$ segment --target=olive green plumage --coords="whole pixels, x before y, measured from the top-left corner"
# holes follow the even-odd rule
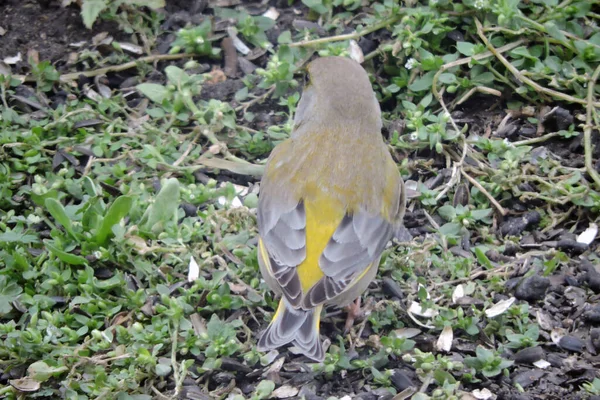
[[[375,277],[382,251],[402,221],[405,208],[405,197],[403,183],[396,166],[381,136],[381,111],[365,71],[357,62],[341,57],[328,57],[315,60],[308,65],[309,82],[304,90],[296,112],[291,137],[276,147],[269,158],[261,184],[258,209],[259,243],[258,257],[262,275],[271,289],[283,297],[271,323],[259,341],[259,349],[266,350],[279,347],[291,342],[307,356],[320,362],[325,356],[319,335],[319,320],[322,307],[327,304],[342,306],[355,300]]]

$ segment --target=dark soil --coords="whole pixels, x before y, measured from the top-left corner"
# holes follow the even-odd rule
[[[28,50],[36,50],[39,54],[40,60],[47,60],[55,64],[66,60],[70,52],[75,50],[70,44],[89,40],[99,32],[107,31],[118,33],[117,24],[112,22],[97,21],[92,30],[88,30],[83,24],[78,6],[62,8],[59,1],[25,0],[0,0],[0,25],[6,32],[0,39],[0,60],[9,57],[15,56],[20,52],[25,64]]]
[[[506,205],[511,214],[499,221],[499,232],[521,237],[521,241],[498,256],[498,262],[521,262],[521,267],[513,271],[507,282],[506,296],[514,295],[522,302],[529,303],[533,314],[547,321],[539,340],[540,351],[552,365],[543,370],[530,365],[538,359],[520,361],[509,377],[488,380],[472,385],[468,389],[487,387],[501,399],[571,399],[584,381],[592,381],[600,364],[600,311],[599,306],[600,276],[593,267],[594,257],[577,258],[548,278],[538,278],[539,271],[534,271],[534,279],[523,278],[534,269],[529,259],[520,261],[518,253],[525,252],[533,243],[541,250],[554,247],[575,255],[582,249],[568,247],[574,236],[565,225],[545,234],[536,230],[537,221],[522,221],[531,204]],[[60,68],[73,50],[71,43],[89,40],[97,33],[107,31],[118,38],[120,34],[115,23],[98,21],[92,30],[85,29],[77,7],[62,8],[58,1],[0,0],[0,26],[7,31],[0,39],[0,59],[21,53],[24,59],[29,49],[38,50],[41,60],[48,60]],[[299,387],[306,399],[324,399],[331,395],[340,396],[355,392],[357,399],[382,399],[365,382],[363,370],[350,371],[342,378],[337,376],[330,380],[308,372],[301,362],[288,362],[278,371],[271,373],[269,379]],[[506,99],[475,98],[455,110],[453,116],[459,125],[468,124],[472,133],[486,137],[496,130],[506,114]],[[205,385],[213,389],[219,386],[221,379],[235,377],[238,386],[246,393],[252,393],[264,370],[250,372],[241,358],[223,364],[223,371],[205,378]],[[236,77],[203,87],[202,100],[217,99],[230,102],[233,107],[239,105],[234,99],[234,93],[243,86],[241,79],[244,75],[239,69]],[[165,21],[171,23],[169,31],[178,28],[176,14],[189,13],[182,21],[210,12],[205,1],[187,1],[167,1]],[[274,99],[250,107],[256,118],[247,126],[261,130],[283,119],[274,113],[284,110]],[[421,386],[413,368],[398,357],[393,357],[384,368],[395,370],[392,381],[398,392],[409,386]],[[549,141],[544,145],[563,159],[570,160],[572,167],[581,167],[583,158],[580,138],[573,138],[566,147],[564,141]],[[511,129],[501,133],[510,141],[524,140],[536,136],[526,118],[513,118]],[[459,361],[473,355],[475,347],[486,339],[482,330],[482,339],[458,337],[451,357]],[[405,216],[406,225],[415,237],[424,235],[432,227],[419,214],[423,210],[416,209]],[[386,287],[386,282],[373,282],[369,295],[378,300],[396,293],[402,295],[402,289]],[[331,338],[341,333],[341,320],[329,317],[323,320],[323,334]],[[432,351],[437,336],[424,333],[415,339],[421,351]],[[280,31],[291,28],[290,10],[280,9],[282,17],[271,36],[276,37]],[[411,158],[433,158],[433,167],[445,165],[443,159],[428,151],[423,154],[410,154]],[[554,344],[549,335],[552,330],[563,332],[570,343]],[[285,1],[255,2],[261,12],[269,6],[287,7]],[[374,333],[368,323],[360,337],[364,342]],[[265,67],[267,57],[260,57],[251,61],[257,67]],[[221,60],[206,65],[206,69],[225,68]],[[281,348],[282,355],[293,361],[304,361]],[[360,348],[350,351],[350,358],[364,358]],[[192,380],[186,388],[189,393],[201,390]],[[410,177],[417,180],[434,180],[434,174],[424,171],[427,177]],[[388,131],[396,130],[401,121],[389,121]],[[110,87],[119,86],[128,75],[122,74]],[[240,178],[227,174],[218,176],[223,180],[234,181]],[[412,324],[406,315],[398,315],[408,325]],[[524,388],[525,393],[520,393],[515,383]],[[517,355],[506,354],[507,358],[519,359]],[[253,326],[257,333],[265,327]],[[466,303],[464,309],[467,313],[471,305]],[[443,184],[443,178],[438,183],[430,188]],[[594,294],[584,291],[587,286]],[[478,238],[471,238],[472,246]],[[469,248],[457,249],[467,252]]]

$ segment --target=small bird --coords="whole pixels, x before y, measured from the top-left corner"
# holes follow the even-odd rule
[[[325,355],[319,335],[321,311],[324,305],[346,306],[359,297],[376,275],[382,251],[402,222],[406,201],[403,181],[381,135],[381,110],[365,70],[355,61],[341,57],[325,57],[314,60],[307,67],[307,81],[296,111],[291,137],[278,145],[270,154],[260,186],[258,209],[259,250],[258,259],[262,275],[268,286],[282,298],[271,322],[259,340],[258,350],[265,351],[291,343],[310,359],[322,361]]]

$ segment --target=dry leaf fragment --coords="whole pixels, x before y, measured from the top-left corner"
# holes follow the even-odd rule
[[[508,309],[516,300],[515,296],[505,300],[502,300],[497,303],[485,311],[485,313],[488,318],[492,318],[502,314],[508,310]]]
[[[193,256],[190,259],[188,270],[188,282],[193,282],[198,279],[199,275],[199,267]]]
[[[442,331],[436,343],[436,347],[438,351],[448,352],[451,350],[453,339],[453,331],[451,326],[445,326]]]

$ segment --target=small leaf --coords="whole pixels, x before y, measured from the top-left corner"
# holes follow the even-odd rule
[[[504,300],[502,300],[497,303],[485,311],[485,313],[488,318],[492,318],[502,314],[508,310],[512,304],[516,301],[516,297],[511,297],[511,298]]]
[[[73,265],[85,265],[87,262],[85,258],[66,252],[60,249],[53,245],[50,241],[46,240],[44,243],[47,249],[55,256],[62,261],[68,264]]]
[[[166,99],[169,94],[168,89],[164,86],[158,84],[152,83],[144,83],[136,85],[136,87],[140,92],[151,100],[155,102],[160,104]]]
[[[189,75],[182,69],[178,67],[172,65],[166,67],[165,70],[166,75],[169,82],[174,85],[183,85],[187,83],[190,79]]]
[[[102,222],[102,224],[96,235],[96,240],[98,244],[103,245],[111,234],[112,236],[112,227],[120,222],[129,212],[132,206],[132,199],[127,196],[119,196],[112,204],[109,208]]]
[[[0,275],[0,316],[4,314],[8,314],[12,309],[12,303],[22,292],[22,288],[14,282],[7,282],[8,278],[4,275]]]
[[[564,43],[568,41],[566,37],[557,26],[554,22],[550,21],[549,21],[544,24],[544,26],[548,34],[554,38]]]
[[[292,36],[290,31],[289,30],[285,30],[287,31],[282,32],[277,39],[277,42],[280,44],[288,44],[292,42]]]
[[[450,73],[441,73],[438,78],[439,82],[443,83],[444,84],[452,84],[456,82],[457,80],[456,76],[454,74]]]
[[[99,15],[107,6],[107,0],[84,0],[81,7],[81,13],[83,21],[85,25],[88,29],[91,29],[93,24],[97,19]]]
[[[475,254],[480,265],[484,266],[486,269],[490,269],[494,267],[491,263],[491,262],[482,249],[476,246],[475,250]]]
[[[156,197],[155,202],[148,207],[142,218],[141,225],[145,230],[152,231],[156,233],[163,230],[166,224],[172,221],[175,221],[180,200],[179,181],[175,178],[170,178],[165,183]]]
[[[416,80],[411,84],[408,87],[410,90],[416,92],[428,90],[431,88],[433,80],[435,73],[434,71],[431,71],[424,75],[420,78]]]
[[[436,347],[438,351],[450,352],[452,346],[453,338],[453,331],[451,326],[445,326],[442,331],[436,343]]]
[[[458,223],[453,222],[449,222],[440,227],[439,232],[439,233],[444,235],[447,236],[457,236],[460,232],[462,228],[462,225]]]
[[[454,207],[450,205],[444,205],[438,209],[438,214],[447,221],[451,221],[455,219],[456,217],[456,212]]]
[[[65,209],[59,201],[53,198],[47,198],[45,201],[45,205],[49,212],[55,220],[57,222],[61,224],[70,235],[74,238],[77,238],[72,228],[71,219],[66,213]]]
[[[457,42],[457,48],[460,53],[466,56],[470,56],[474,54],[474,49],[475,45],[473,43],[465,42]]]
[[[161,365],[160,363],[156,365],[155,370],[157,375],[160,376],[164,377],[169,375],[170,374],[172,370],[170,365],[162,364]]]

